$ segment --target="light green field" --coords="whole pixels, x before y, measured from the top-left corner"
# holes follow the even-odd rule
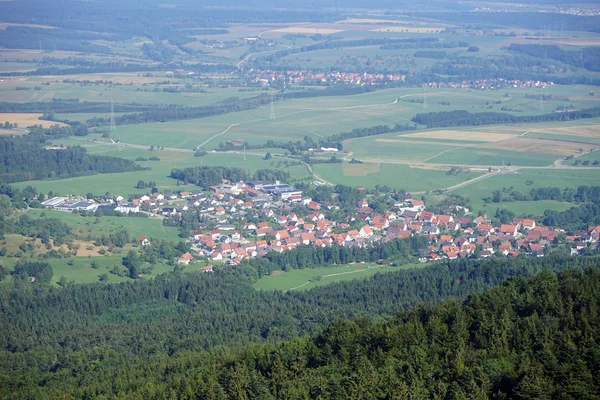
[[[502,209],[506,209],[513,212],[518,216],[525,215],[530,215],[539,216],[543,215],[545,210],[563,211],[575,206],[577,204],[548,200],[542,200],[540,201],[521,201],[515,202],[493,203],[486,204],[484,203],[476,203],[478,208],[475,211],[483,210],[493,214],[498,208]]]
[[[59,259],[41,260],[51,264],[53,269],[53,277],[52,281],[55,285],[62,276],[76,283],[90,283],[97,282],[100,275],[107,274],[109,283],[114,283],[132,281],[129,277],[121,277],[109,272],[114,266],[118,266],[124,269],[121,256],[104,256],[100,257],[71,257],[67,259]],[[158,263],[151,266],[153,270],[151,274],[142,275],[145,279],[153,278],[162,273],[173,271],[173,267],[162,263]],[[0,257],[0,264],[12,269],[19,259]],[[197,271],[205,264],[192,264],[184,267],[184,271]],[[11,278],[7,277],[0,285],[10,284]],[[93,261],[99,268],[95,269],[90,266]],[[151,264],[144,264],[143,267],[147,267]],[[73,265],[68,265],[71,261]]]
[[[532,188],[547,187],[556,187],[563,189],[567,187],[574,188],[584,185],[598,185],[600,181],[600,172],[596,170],[579,170],[527,169],[515,173],[496,175],[456,190],[452,192],[470,198],[474,211],[483,210],[494,211],[498,208],[507,208],[519,215],[532,213],[540,216],[545,209],[563,210],[570,208],[573,204],[550,201],[493,203],[485,204],[482,198],[491,197],[493,190],[512,187],[522,193],[528,193]],[[526,185],[527,180],[533,181],[533,185]]]
[[[386,185],[391,188],[402,189],[409,191],[424,191],[445,188],[479,176],[480,174],[472,172],[466,173],[460,173],[456,175],[448,175],[445,171],[415,168],[404,165],[390,164],[386,164],[382,163],[379,168],[374,164],[356,164],[350,168],[369,168],[368,171],[373,171],[363,176],[357,176],[348,174],[348,164],[318,164],[313,166],[314,171],[322,178],[328,181],[339,183],[350,186],[359,186],[371,188],[377,185]],[[356,174],[360,172],[350,172]]]
[[[93,217],[84,217],[78,214],[66,212],[50,210],[37,210],[33,209],[28,211],[29,215],[35,218],[39,217],[43,212],[47,218],[56,218],[69,225],[75,234],[80,238],[85,238],[89,235],[96,237],[124,230],[128,231],[131,239],[136,239],[142,235],[151,238],[155,238],[163,240],[177,241],[182,240],[178,235],[177,229],[173,227],[167,227],[162,224],[162,220],[157,218],[148,218],[126,217],[104,216],[99,218]]]
[[[493,166],[509,165],[520,166],[547,166],[552,164],[559,156],[549,154],[545,154],[500,150],[485,148],[456,148],[438,156],[430,159],[426,162],[438,164],[455,164]]]
[[[411,119],[414,115],[423,111],[422,104],[403,101],[412,98],[421,99],[424,92],[420,89],[391,89],[357,95],[285,100],[274,103],[276,119],[270,119],[270,109],[268,105],[257,109],[200,119],[157,123],[119,126],[113,136],[125,143],[174,147],[190,149],[202,144],[206,149],[212,149],[229,140],[240,139],[252,144],[264,144],[267,140],[284,141],[297,141],[306,136],[316,139],[356,128],[362,128],[385,124],[392,126],[398,123],[412,125]],[[498,111],[506,105],[532,102],[523,95],[535,93],[535,89],[508,89],[501,91],[487,91],[443,88],[428,90],[429,112],[466,109],[472,112],[485,111]],[[572,102],[577,106],[591,106],[591,100],[582,97],[591,87],[582,86],[574,90],[584,100]],[[541,114],[536,104],[525,110],[527,115]],[[357,139],[362,148],[365,141],[373,141],[386,137],[382,135],[375,138]],[[547,89],[561,95],[565,89],[557,85]],[[522,134],[527,126],[512,128]],[[438,105],[444,101],[450,102],[450,106]],[[373,150],[378,152],[377,145]],[[349,149],[353,146],[349,141]],[[518,115],[523,113],[511,112]]]
[[[115,103],[168,104],[174,104],[188,106],[198,106],[212,104],[231,97],[246,98],[260,94],[255,92],[241,92],[235,87],[226,88],[206,87],[190,78],[178,78],[159,76],[150,78],[140,77],[135,73],[103,73],[59,77],[57,83],[53,78],[38,76],[16,78],[3,82],[0,86],[0,101],[26,101],[30,102],[39,101],[50,101],[54,98],[72,99],[77,97],[80,102],[88,101],[93,102],[107,102],[107,109],[103,116],[109,115],[111,96]],[[181,86],[189,83],[196,87],[202,87],[207,93],[173,93],[163,92],[162,88],[174,86]],[[85,80],[94,81],[98,80],[120,82],[125,84],[119,85],[91,84],[87,85],[79,84],[63,83],[64,79]],[[15,91],[16,86],[30,87],[32,90],[22,91]],[[170,81],[171,84],[142,84],[147,81],[152,83]],[[33,90],[35,86],[40,86],[42,90]],[[51,81],[51,85],[41,85],[43,83]],[[153,91],[157,86],[161,90],[157,92]],[[134,81],[133,85],[126,84]],[[75,120],[79,119],[69,118]]]
[[[287,272],[280,271],[271,275],[262,278],[253,286],[257,289],[266,290],[305,290],[335,282],[357,279],[363,279],[378,273],[394,271],[400,269],[418,268],[424,264],[409,264],[398,267],[393,267],[384,265],[380,266],[373,263],[368,264],[360,264],[336,266],[314,269],[309,268],[305,269],[294,269]],[[321,277],[321,280],[310,281],[315,277]]]

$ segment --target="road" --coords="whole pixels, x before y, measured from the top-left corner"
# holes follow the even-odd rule
[[[240,124],[238,123],[236,123],[229,126],[229,127],[222,132],[213,136],[204,142],[197,146],[197,150],[198,149],[200,148],[209,142],[213,139],[226,133],[235,126],[239,126]]]

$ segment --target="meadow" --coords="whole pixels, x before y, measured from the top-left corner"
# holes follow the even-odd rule
[[[470,185],[457,189],[451,192],[471,199],[474,213],[480,210],[486,210],[493,213],[498,207],[508,209],[518,214],[528,214],[541,215],[545,209],[566,210],[576,204],[553,201],[521,202],[485,203],[483,199],[491,196],[494,190],[505,188],[511,188],[522,193],[527,193],[534,188],[557,187],[561,189],[568,188],[576,188],[583,185],[591,186],[600,184],[600,171],[580,169],[576,170],[556,169],[522,169],[517,172],[490,176],[489,178],[478,181]],[[534,182],[528,185],[527,181]]]
[[[327,285],[335,282],[366,278],[375,274],[389,272],[400,269],[419,268],[425,264],[408,264],[397,267],[392,267],[388,265],[368,264],[354,264],[326,267],[315,269],[311,268],[301,269],[294,269],[286,272],[280,271],[274,271],[271,275],[265,276],[260,279],[255,283],[254,288],[261,290],[307,290],[319,286]]]
[[[76,283],[89,283],[98,282],[100,276],[106,274],[108,278],[107,283],[132,282],[132,278],[119,276],[110,272],[115,266],[124,271],[121,256],[110,256],[91,257],[72,257],[64,259],[51,259],[42,261],[50,263],[53,269],[53,274],[52,283],[55,284],[64,276],[67,280]],[[145,279],[150,279],[155,277],[160,274],[173,271],[174,267],[163,263],[157,263],[152,265],[145,263],[142,268],[151,267],[153,272],[141,275]],[[0,257],[0,264],[12,269],[19,259],[15,258]],[[183,266],[183,271],[199,271],[205,264],[200,263]],[[0,285],[8,285],[13,279],[9,276],[0,283]],[[97,268],[91,267],[94,262]]]
[[[402,189],[413,192],[427,191],[444,188],[469,180],[482,174],[474,172],[463,172],[456,174],[450,174],[446,171],[413,167],[405,165],[381,163],[379,166],[373,163],[366,164],[353,164],[343,163],[341,164],[318,164],[313,166],[315,173],[324,180],[351,186],[358,186],[372,188],[376,185],[386,186],[396,189]]]
[[[85,217],[75,213],[50,210],[40,210],[30,209],[27,214],[36,219],[42,214],[47,218],[56,218],[71,227],[72,231],[79,238],[106,236],[111,233],[115,233],[121,230],[126,230],[129,234],[131,240],[136,239],[142,236],[163,240],[176,241],[182,240],[178,235],[178,230],[173,227],[167,227],[163,225],[162,219],[156,218],[145,218],[121,216],[105,216],[99,217],[87,216]]]

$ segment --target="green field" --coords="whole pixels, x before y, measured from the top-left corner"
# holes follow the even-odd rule
[[[495,189],[512,188],[522,193],[528,193],[532,188],[549,187],[557,187],[563,189],[567,187],[574,188],[584,185],[598,185],[600,181],[600,171],[596,170],[533,169],[524,169],[514,173],[510,173],[499,175],[495,175],[458,189],[452,192],[462,196],[470,198],[475,213],[480,210],[494,211],[498,208],[506,208],[518,214],[530,214],[541,215],[545,209],[564,210],[576,205],[574,204],[564,203],[553,201],[490,203],[486,205],[482,198],[489,197]],[[532,185],[525,184],[527,180],[533,181]]]
[[[550,154],[545,154],[500,150],[488,148],[455,148],[445,153],[430,159],[426,162],[437,164],[452,164],[481,165],[486,166],[490,165],[497,166],[507,165],[530,166],[545,166],[552,165],[554,161],[561,157]]]
[[[240,92],[238,87],[219,88],[215,87],[206,87],[199,83],[188,78],[181,79],[165,76],[141,77],[136,73],[103,73],[59,77],[58,82],[48,77],[40,76],[33,76],[22,78],[13,78],[4,82],[0,86],[0,101],[26,101],[30,102],[39,101],[50,101],[54,98],[70,99],[77,98],[81,102],[107,102],[106,113],[99,113],[95,116],[110,116],[110,102],[112,98],[115,103],[171,104],[187,106],[199,106],[211,104],[233,97],[244,98],[257,96],[261,92]],[[162,88],[185,85],[187,82],[203,89],[207,93],[175,93],[163,92]],[[63,83],[65,79],[97,81],[95,80],[122,82],[122,85],[89,84],[69,83]],[[15,91],[16,86],[29,87],[32,89]],[[66,119],[81,120],[75,116],[71,116]],[[44,90],[33,90],[37,86],[42,87]],[[157,82],[172,82],[164,85]],[[41,85],[50,81],[50,85]]]
[[[219,143],[235,139],[241,139],[251,144],[258,143],[262,144],[268,140],[285,141],[295,141],[307,136],[317,139],[321,136],[327,136],[356,128],[362,128],[385,124],[392,126],[397,123],[406,124],[416,114],[423,111],[422,104],[403,101],[410,98],[421,99],[424,91],[414,88],[385,90],[357,95],[286,100],[275,103],[275,120],[270,119],[270,106],[264,106],[257,109],[200,119],[158,123],[140,124],[119,126],[113,137],[118,138],[125,143],[192,149],[201,144],[208,149],[217,148]],[[473,112],[482,111],[498,111],[505,105],[529,104],[532,100],[523,98],[525,95],[535,93],[534,89],[508,89],[501,91],[485,91],[444,88],[428,90],[429,112],[465,109]],[[591,106],[591,100],[584,98],[584,93],[592,87],[582,86],[576,89],[576,93],[582,100],[572,101],[578,107]],[[542,113],[534,104],[524,110],[529,116]],[[557,85],[547,89],[549,93],[563,93],[566,89]],[[437,104],[446,101],[450,102],[450,106]],[[400,99],[394,104],[396,98]]]
[[[142,236],[163,240],[178,241],[182,239],[178,236],[177,228],[163,226],[162,219],[156,218],[118,217],[113,216],[93,217],[84,217],[78,214],[66,212],[50,210],[35,210],[33,209],[28,211],[28,215],[35,218],[39,217],[42,213],[48,218],[56,218],[70,226],[74,233],[80,238],[85,238],[88,236],[97,237],[124,230],[128,231],[131,239],[136,239]]]
[[[122,256],[103,256],[101,257],[71,257],[67,259],[57,259],[41,260],[51,264],[53,269],[53,277],[52,281],[55,285],[63,275],[68,280],[77,283],[90,283],[97,282],[100,275],[107,274],[109,283],[127,282],[133,280],[127,277],[121,277],[109,272],[114,266],[118,266],[122,268]],[[153,278],[162,273],[173,271],[173,267],[162,263],[158,263],[151,266],[153,270],[151,274],[141,275],[145,278]],[[0,264],[12,268],[19,259],[0,257]],[[197,271],[205,264],[191,264],[184,267],[184,271]],[[10,283],[11,279],[10,277],[0,283],[0,285],[5,285]],[[98,268],[92,268],[92,262],[95,262]],[[149,267],[151,264],[144,264],[143,267]]]
[[[377,265],[373,263],[359,264],[336,266],[314,269],[310,268],[304,269],[295,269],[287,272],[279,271],[268,276],[262,278],[253,286],[257,289],[266,290],[305,290],[320,286],[326,285],[334,282],[365,278],[378,273],[394,271],[399,269],[418,268],[425,264],[409,264],[398,267],[384,266]],[[320,277],[320,280],[310,281],[316,277]]]
[[[405,165],[389,164],[382,163],[379,168],[376,164],[317,164],[312,167],[319,177],[328,181],[351,186],[359,186],[371,188],[377,185],[386,185],[391,188],[402,189],[409,191],[424,191],[445,188],[479,176],[480,174],[474,172],[462,173],[455,175],[448,175],[446,171],[414,168]],[[369,173],[362,175],[358,172],[349,172],[345,169],[349,165],[356,169],[365,168]]]

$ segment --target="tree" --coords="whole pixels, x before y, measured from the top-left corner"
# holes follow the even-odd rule
[[[129,276],[133,279],[137,279],[141,271],[141,267],[143,263],[142,259],[139,256],[134,250],[129,250],[127,256],[122,258],[122,263],[129,271]]]
[[[272,157],[271,153],[269,152],[267,152],[265,156],[265,160],[270,160]]]

